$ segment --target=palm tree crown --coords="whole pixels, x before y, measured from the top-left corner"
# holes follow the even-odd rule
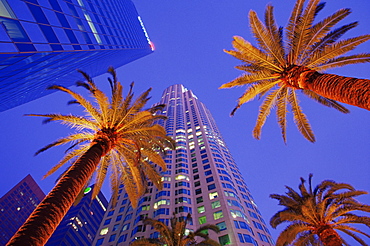
[[[224,84],[219,88],[227,88],[244,85],[248,86],[244,94],[238,99],[238,103],[231,115],[243,104],[257,97],[266,97],[261,105],[253,134],[255,138],[260,139],[262,128],[272,109],[276,107],[277,120],[282,132],[284,142],[286,142],[286,115],[290,106],[296,124],[300,132],[307,140],[314,142],[315,138],[309,123],[299,104],[297,89],[305,95],[323,105],[334,108],[344,113],[350,112],[336,101],[350,104],[370,110],[370,80],[343,77],[336,75],[320,74],[325,70],[350,64],[370,62],[370,53],[344,56],[344,54],[352,50],[360,44],[370,39],[370,34],[343,40],[338,40],[344,33],[357,26],[357,21],[331,30],[336,24],[350,13],[350,9],[341,9],[318,23],[314,24],[315,17],[323,8],[326,3],[319,3],[319,0],[309,0],[307,5],[304,9],[305,0],[297,0],[285,31],[287,39],[283,39],[283,28],[277,26],[274,18],[272,5],[267,5],[263,23],[252,9],[249,13],[249,18],[251,30],[258,43],[258,48],[240,37],[235,36],[232,44],[235,50],[224,51],[245,63],[236,67],[246,73],[228,83]]]
[[[72,144],[64,158],[45,175],[48,176],[67,163],[71,163],[70,167],[62,174],[56,185],[32,213],[27,220],[6,245],[11,246],[24,246],[26,241],[29,245],[40,246],[45,244],[78,196],[96,173],[96,181],[92,197],[96,197],[108,172],[110,177],[114,206],[118,190],[122,184],[125,188],[133,207],[137,207],[138,199],[145,192],[148,178],[160,189],[162,184],[159,170],[167,168],[161,156],[168,147],[174,147],[174,141],[166,135],[166,130],[155,122],[164,117],[154,113],[161,108],[161,105],[147,109],[143,109],[148,100],[149,89],[134,100],[131,86],[126,97],[122,96],[122,86],[117,80],[115,71],[110,67],[109,72],[113,76],[113,80],[109,78],[112,91],[111,100],[99,89],[88,75],[82,72],[87,82],[78,82],[78,86],[84,86],[96,102],[92,103],[81,95],[61,86],[52,86],[51,89],[57,89],[69,94],[75,99],[69,103],[81,105],[86,112],[87,116],[52,114],[28,114],[32,116],[48,117],[44,122],[58,121],[77,129],[77,132],[54,142],[39,150],[36,154],[44,151],[52,147],[68,143]]]
[[[300,194],[287,186],[288,192],[284,195],[272,194],[270,197],[279,201],[279,205],[286,207],[277,213],[271,218],[270,223],[273,228],[284,222],[290,223],[286,229],[279,235],[276,245],[315,245],[336,246],[349,245],[336,231],[342,232],[352,237],[362,245],[368,245],[360,238],[354,232],[358,233],[370,238],[370,235],[350,225],[358,223],[370,227],[370,217],[357,215],[352,212],[355,211],[370,212],[370,206],[359,202],[354,198],[368,192],[356,190],[349,184],[326,180],[322,182],[313,189],[311,182],[312,178],[312,174],[309,175],[309,185],[308,190],[305,185],[305,181],[302,177],[299,187]]]
[[[158,238],[154,239],[150,239],[144,238],[137,240],[130,244],[130,246],[158,246],[162,245],[171,246],[211,246],[220,246],[220,244],[215,241],[211,239],[206,231],[211,230],[217,233],[219,233],[220,230],[218,226],[209,224],[203,226],[199,228],[195,231],[191,231],[187,234],[186,230],[187,225],[191,220],[191,216],[189,213],[186,218],[182,217],[178,217],[174,214],[170,221],[171,227],[169,227],[161,221],[150,218],[146,218],[144,221],[144,225],[150,225],[160,234]],[[199,243],[196,241],[196,237],[200,237],[204,239]]]
[[[86,88],[97,104],[96,106],[82,96],[62,86],[53,86],[48,89],[56,89],[70,94],[74,99],[68,104],[80,104],[86,112],[87,116],[52,114],[27,114],[31,116],[40,116],[49,118],[43,122],[59,121],[78,130],[75,134],[59,139],[39,150],[36,155],[52,147],[68,143],[73,143],[68,152],[61,161],[46,174],[44,178],[50,175],[69,161],[72,165],[81,155],[87,151],[93,142],[105,142],[108,146],[97,169],[93,197],[98,194],[109,169],[112,192],[112,198],[116,197],[121,183],[125,188],[131,202],[135,208],[139,198],[145,193],[147,177],[159,188],[161,188],[161,177],[157,169],[153,166],[152,162],[163,169],[167,169],[162,157],[167,147],[173,147],[173,140],[167,136],[163,127],[154,123],[160,119],[164,119],[163,115],[155,115],[156,111],[161,109],[161,105],[145,110],[143,108],[149,99],[148,95],[151,89],[143,93],[134,101],[133,84],[131,84],[127,96],[122,96],[122,85],[117,81],[116,74],[113,68],[109,68],[108,72],[112,75],[113,80],[109,78],[112,92],[111,100],[97,87],[90,76],[80,70],[87,82],[78,81],[77,85]]]

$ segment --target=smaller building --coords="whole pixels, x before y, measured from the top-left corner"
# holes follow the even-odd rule
[[[92,190],[93,186],[92,186],[85,189],[83,198],[81,200],[77,205],[72,206],[56,230],[48,241],[46,246],[64,246],[87,245],[92,245],[93,240],[96,233],[98,229],[107,207],[108,203],[104,195],[100,191],[96,198],[92,201]]]
[[[28,175],[22,180],[3,196],[0,199],[0,245],[5,245],[15,233],[19,228],[26,220],[36,207],[43,199],[46,195],[44,193],[34,180],[31,175]]]

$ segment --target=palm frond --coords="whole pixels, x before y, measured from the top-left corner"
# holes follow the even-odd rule
[[[280,91],[277,96],[277,101],[276,105],[277,107],[276,114],[279,126],[280,126],[282,135],[285,144],[287,142],[286,137],[286,129],[287,123],[286,116],[288,111],[287,107],[288,103],[289,88],[284,86],[282,86]]]
[[[278,36],[276,27],[270,28],[268,31],[266,26],[261,22],[257,16],[256,12],[250,9],[249,15],[249,19],[251,30],[259,45],[264,51],[272,57],[280,64],[284,64],[284,54],[282,49],[280,40],[276,38],[279,37]],[[273,19],[272,12],[269,16],[269,21],[274,22]],[[275,34],[270,32],[275,31]]]
[[[307,52],[305,57],[302,56],[302,60],[301,64],[308,64],[311,59],[312,59],[312,55],[315,53],[319,53],[322,49],[331,44],[335,42],[348,31],[357,26],[358,25],[357,21],[352,23],[348,24],[336,29],[333,31],[329,33],[319,41],[312,45],[309,52]]]
[[[283,69],[279,66],[275,64],[272,57],[255,47],[249,42],[238,36],[234,36],[232,44],[235,49],[242,53],[244,57],[248,60],[255,61],[253,62],[272,71],[279,72],[281,72]],[[228,51],[224,51],[227,52],[228,54]]]
[[[229,88],[237,86],[241,86],[247,84],[254,83],[258,81],[262,81],[271,80],[279,78],[279,75],[273,74],[272,75],[270,71],[263,70],[252,74],[244,74],[238,77],[232,81],[224,84],[218,88],[220,89],[225,88]]]
[[[253,131],[253,135],[256,139],[260,139],[261,135],[261,131],[264,124],[271,111],[271,110],[276,104],[277,96],[281,91],[283,87],[281,87],[273,91],[267,96],[266,97],[264,101],[261,105],[259,111],[258,117]]]
[[[302,15],[297,19],[297,25],[295,28],[293,39],[289,39],[289,50],[290,58],[295,62],[299,60],[302,53],[305,53],[305,51],[308,47],[307,45],[310,39],[310,34],[312,33],[311,29],[314,18],[316,13],[316,9],[318,4],[320,0],[309,0],[308,4],[304,10]]]
[[[319,42],[322,38],[326,36],[326,34],[330,32],[331,28],[335,25],[340,21],[351,13],[350,9],[340,9],[332,15],[326,18],[322,21],[314,25],[311,29],[309,35],[309,39],[306,45],[309,47],[302,52],[299,62],[298,60],[297,63],[299,65],[305,64],[302,62],[308,57],[307,53],[311,51],[311,47],[315,44]]]
[[[334,100],[323,97],[319,95],[312,91],[308,90],[302,90],[302,93],[321,104],[328,107],[333,108],[343,113],[349,113],[350,111],[346,108]]]
[[[294,121],[296,124],[299,130],[305,138],[311,142],[315,142],[315,138],[312,130],[305,115],[302,111],[299,105],[299,104],[295,91],[291,90],[289,95],[288,100],[291,106],[294,117]]]
[[[315,66],[315,70],[319,72],[334,68],[352,64],[357,64],[370,62],[370,53],[362,53],[364,54],[359,54],[347,56],[343,56],[329,60],[322,64],[318,64]]]
[[[318,52],[318,51],[314,52],[311,59],[306,65],[307,67],[312,68],[313,68],[319,64],[325,63],[327,61],[331,59],[333,59],[354,49],[355,48],[359,45],[369,40],[370,40],[370,35],[363,35],[353,38],[351,38],[337,42],[331,45],[329,45],[324,48]]]
[[[235,111],[242,105],[247,102],[252,100],[259,94],[267,90],[268,90],[274,86],[279,82],[277,81],[259,81],[249,87],[244,93],[238,100],[238,103],[231,113],[231,115],[234,115]]]

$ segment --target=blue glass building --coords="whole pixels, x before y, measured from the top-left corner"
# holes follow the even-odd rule
[[[98,229],[107,207],[108,203],[101,191],[94,200],[91,199],[93,186],[86,188],[83,197],[79,203],[71,207],[64,218],[46,244],[46,246],[59,246],[92,245],[95,235]]]
[[[0,0],[0,99],[0,112],[52,93],[45,89],[49,86],[55,84],[70,86],[80,77],[76,70],[83,70],[93,77],[105,73],[108,67],[112,66],[116,68],[149,54],[153,51],[151,43],[143,24],[131,0]]]

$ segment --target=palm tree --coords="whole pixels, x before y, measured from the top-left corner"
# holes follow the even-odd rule
[[[141,94],[137,99],[133,100],[132,83],[126,98],[122,94],[122,85],[117,81],[116,74],[113,68],[109,68],[108,72],[112,75],[113,79],[109,78],[112,91],[112,95],[110,99],[100,90],[86,73],[80,71],[87,82],[77,82],[77,85],[86,88],[96,103],[91,103],[80,94],[62,86],[53,86],[49,89],[56,89],[67,93],[75,99],[69,103],[81,105],[86,112],[87,116],[52,114],[28,114],[32,116],[39,116],[48,118],[43,122],[59,121],[77,130],[77,132],[54,142],[39,150],[36,155],[52,147],[68,143],[73,143],[63,159],[44,176],[50,175],[66,163],[72,164],[63,174],[56,185],[35,210],[9,242],[8,245],[44,245],[60,222],[79,194],[92,178],[95,172],[96,181],[92,197],[96,197],[108,172],[110,177],[113,200],[117,195],[119,187],[123,183],[133,207],[137,207],[137,200],[145,191],[148,177],[160,190],[161,186],[161,177],[155,166],[166,167],[162,157],[167,147],[173,147],[173,140],[168,137],[164,128],[154,122],[164,118],[154,113],[161,108],[159,106],[144,110],[143,108],[149,100],[148,96],[150,89]]]
[[[360,195],[367,194],[368,192],[356,190],[349,184],[326,180],[322,182],[313,189],[311,184],[312,174],[309,174],[309,185],[308,190],[305,185],[305,181],[302,177],[299,187],[300,194],[287,186],[288,192],[284,195],[272,194],[270,197],[279,201],[279,205],[286,207],[271,217],[270,223],[273,228],[284,222],[290,223],[287,227],[279,236],[275,246],[286,245],[316,245],[335,246],[350,245],[336,231],[342,232],[352,237],[362,245],[367,245],[355,232],[370,238],[370,235],[352,226],[354,224],[363,224],[370,227],[370,217],[356,215],[352,211],[370,212],[370,206],[358,202],[355,198]]]
[[[173,216],[170,220],[171,227],[166,226],[163,222],[149,218],[144,219],[144,225],[150,225],[160,234],[159,238],[155,239],[143,238],[135,241],[130,244],[130,246],[158,246],[162,245],[171,246],[220,246],[220,244],[213,240],[209,238],[208,234],[205,230],[211,230],[217,233],[221,232],[218,226],[209,224],[202,226],[195,231],[194,232],[190,231],[188,235],[186,235],[186,227],[189,221],[191,221],[191,215],[190,212],[184,220],[182,217],[177,218],[175,214]],[[198,243],[196,241],[196,237],[200,237],[205,239]]]
[[[344,54],[352,50],[360,44],[370,39],[370,34],[343,40],[339,40],[343,34],[357,26],[357,22],[350,23],[333,30],[331,30],[338,22],[351,13],[350,9],[341,9],[318,23],[314,24],[315,17],[323,8],[326,3],[319,3],[320,0],[309,0],[307,5],[304,9],[305,0],[297,0],[286,28],[286,39],[283,38],[283,28],[276,25],[273,12],[273,6],[267,5],[263,23],[252,9],[249,13],[249,19],[252,32],[258,43],[258,48],[241,37],[235,36],[232,43],[235,50],[226,50],[224,51],[245,63],[235,67],[245,72],[244,74],[230,82],[224,84],[219,88],[228,88],[238,86],[247,85],[247,89],[239,99],[237,105],[231,113],[231,116],[243,104],[256,98],[266,96],[260,107],[258,117],[252,135],[259,140],[261,136],[261,130],[272,108],[276,107],[277,120],[282,132],[282,137],[286,143],[286,115],[288,111],[288,104],[293,114],[295,123],[304,137],[311,142],[315,142],[315,137],[308,121],[299,104],[297,89],[305,95],[321,104],[348,114],[348,110],[336,101],[353,105],[370,110],[370,80],[346,77],[330,74],[322,74],[325,70],[351,64],[370,62],[370,53],[344,56]]]

